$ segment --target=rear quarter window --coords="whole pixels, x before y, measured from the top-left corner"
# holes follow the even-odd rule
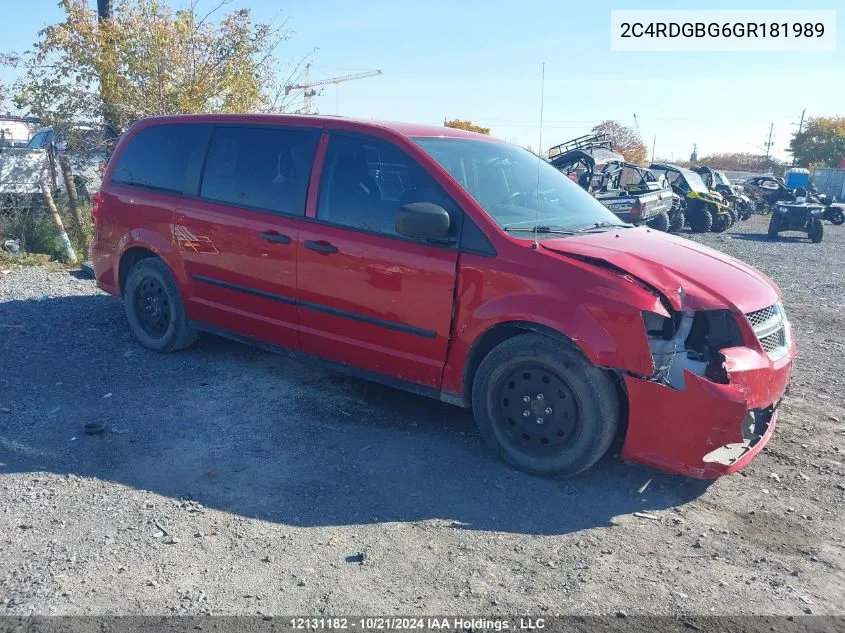
[[[120,155],[112,176],[112,181],[116,183],[170,192],[181,193],[183,189],[188,163],[200,131],[199,125],[179,124],[149,126],[132,137]]]

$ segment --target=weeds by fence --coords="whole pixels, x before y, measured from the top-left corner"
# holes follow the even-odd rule
[[[5,193],[0,196],[0,249],[7,240],[18,240],[21,253],[49,255],[53,259],[62,260],[66,259],[67,250],[55,220],[52,216],[49,204],[43,193]],[[92,232],[90,217],[90,210],[87,204],[81,203],[78,210],[78,221],[71,212],[70,200],[65,192],[55,193],[54,199],[57,212],[78,258],[87,259],[87,250]]]

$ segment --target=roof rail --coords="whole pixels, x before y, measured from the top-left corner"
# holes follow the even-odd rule
[[[584,150],[586,151],[597,148],[613,149],[612,143],[607,134],[591,134],[581,136],[555,146],[549,149],[548,153],[549,159],[566,152],[576,150]]]

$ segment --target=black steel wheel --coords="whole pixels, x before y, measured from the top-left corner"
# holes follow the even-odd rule
[[[530,455],[542,456],[559,452],[576,439],[581,426],[581,416],[577,398],[568,383],[550,368],[534,362],[527,362],[502,375],[495,386],[500,407],[496,420],[513,445]]]
[[[128,273],[123,292],[125,312],[130,328],[138,341],[146,348],[159,352],[170,352],[180,350],[192,344],[197,339],[197,332],[190,324],[187,318],[178,285],[172,273],[163,261],[154,256],[137,262]]]
[[[610,447],[620,423],[620,401],[610,375],[591,363],[569,342],[536,333],[526,333],[508,339],[491,350],[483,360],[472,382],[472,406],[480,434],[493,451],[507,463],[532,474],[564,476],[576,475],[596,463]]]
[[[160,338],[165,335],[170,325],[171,317],[171,311],[168,297],[164,287],[159,280],[153,277],[144,277],[136,288],[136,294],[133,306],[139,324],[147,334],[155,338]]]

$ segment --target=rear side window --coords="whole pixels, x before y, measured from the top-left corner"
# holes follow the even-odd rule
[[[200,192],[202,198],[219,202],[273,212],[303,216],[313,160],[320,133],[317,129],[289,129],[254,126],[250,127],[219,127],[215,130],[208,152]]]
[[[131,139],[121,154],[112,176],[112,181],[116,183],[178,193],[182,192],[189,160],[200,129],[198,125],[176,124],[151,126],[140,131]]]

